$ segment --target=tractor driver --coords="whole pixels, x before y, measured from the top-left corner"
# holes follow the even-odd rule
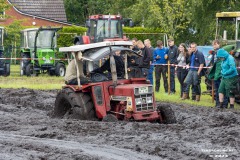
[[[68,65],[66,69],[66,73],[64,78],[65,82],[65,84],[70,85],[76,85],[78,84],[77,77],[77,70],[74,59],[68,64]],[[83,70],[83,63],[82,58],[78,60],[77,59],[78,70],[79,68],[80,83],[83,84],[89,83],[91,81],[84,75]]]
[[[122,78],[124,78],[124,62],[122,57],[120,53],[122,51],[118,50],[117,50],[113,56],[115,61],[116,67],[117,77],[121,79]],[[110,77],[107,78],[111,78],[111,75],[110,58],[108,58],[103,64],[101,67],[97,68],[92,71],[94,73],[105,73],[103,72],[108,71],[109,74],[107,75],[110,76]]]

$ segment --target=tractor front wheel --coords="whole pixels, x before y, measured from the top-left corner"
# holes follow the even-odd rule
[[[65,75],[66,69],[64,64],[62,63],[57,63],[56,68],[56,72],[55,70],[56,76],[59,76],[64,77]]]
[[[170,105],[166,104],[160,104],[157,109],[158,109],[159,112],[160,110],[160,114],[162,118],[164,124],[171,124],[176,123],[176,118],[174,112],[171,107]]]
[[[92,100],[89,94],[86,93],[76,92],[69,88],[63,88],[58,94],[55,101],[55,106],[53,112],[53,116],[59,118],[69,118],[87,120],[92,120],[96,118],[95,113],[94,106],[92,102]]]

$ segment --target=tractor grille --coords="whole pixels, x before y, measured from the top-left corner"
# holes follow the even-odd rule
[[[143,111],[154,110],[153,101],[153,94],[145,94],[141,95],[135,95],[136,109],[136,111]]]

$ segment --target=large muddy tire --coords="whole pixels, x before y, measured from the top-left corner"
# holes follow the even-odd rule
[[[66,72],[66,68],[64,64],[62,63],[57,63],[56,68],[56,72],[55,70],[56,76],[59,76],[64,77]]]
[[[159,110],[163,120],[164,125],[165,124],[171,124],[176,123],[176,118],[174,112],[170,106],[171,105],[166,104],[162,105],[160,104],[157,109]]]
[[[63,88],[58,94],[55,101],[55,105],[53,113],[53,116],[57,118],[69,118],[87,120],[91,120],[96,119],[94,107],[92,100],[89,94],[88,93],[74,92],[72,89],[68,88]]]

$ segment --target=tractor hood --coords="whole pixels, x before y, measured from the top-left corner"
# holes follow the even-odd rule
[[[113,95],[126,96],[134,95],[149,94],[153,94],[153,86],[150,84],[122,84],[124,85],[120,85],[116,86],[112,93],[109,94]]]

